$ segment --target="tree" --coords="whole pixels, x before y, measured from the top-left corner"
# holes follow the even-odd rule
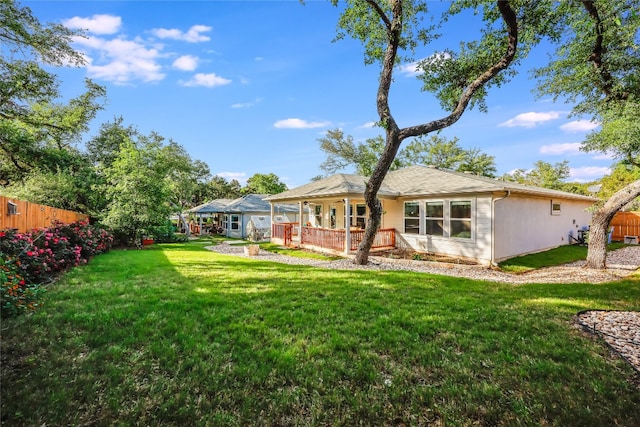
[[[466,150],[459,146],[457,137],[451,140],[432,134],[428,139],[419,137],[413,140],[405,147],[399,150],[389,168],[390,171],[413,165],[423,164],[462,172],[466,171],[480,175],[491,176],[496,172],[495,159],[476,148]],[[329,174],[334,173],[349,166],[354,166],[357,174],[370,177],[385,147],[385,140],[380,136],[369,139],[360,144],[356,144],[351,136],[344,137],[342,130],[337,129],[328,131],[324,137],[319,139],[320,147],[327,155],[327,159],[320,166],[322,170]]]
[[[618,162],[613,168],[611,174],[605,176],[600,180],[601,187],[598,193],[599,197],[604,200],[608,199],[623,188],[631,184],[636,181],[640,180],[640,167],[638,166],[630,165],[623,162]],[[625,205],[625,210],[640,210],[640,198],[636,198],[636,199],[626,206]]]
[[[174,213],[178,215],[179,220],[183,223],[188,235],[191,231],[186,220],[182,214],[186,208],[194,206],[194,203],[199,186],[205,183],[210,174],[209,167],[202,161],[192,159],[183,147],[171,140],[168,145],[160,149],[158,161],[166,172],[164,178],[168,191],[168,200]]]
[[[142,142],[137,144],[130,140],[124,142],[116,159],[105,171],[107,182],[106,192],[109,202],[109,206],[104,217],[104,223],[126,237],[129,242],[133,242],[142,237],[142,233],[151,227],[164,224],[172,210],[168,202],[169,196],[169,191],[165,181],[166,169],[160,160],[160,144],[152,139],[143,138]]]
[[[288,189],[286,185],[280,181],[279,177],[273,173],[265,174],[256,173],[247,180],[247,184],[242,190],[242,194],[277,194],[285,191]]]
[[[65,65],[78,66],[84,63],[83,56],[71,48],[72,38],[83,34],[57,24],[42,25],[31,13],[29,8],[21,8],[16,1],[1,0],[0,5],[0,42],[3,46],[0,67],[0,184],[6,186],[13,182],[22,180],[37,167],[53,174],[65,166],[59,162],[65,156],[60,156],[60,152],[70,148],[79,138],[80,134],[88,129],[88,124],[102,107],[100,100],[105,94],[104,88],[86,80],[87,92],[62,105],[54,102],[60,95],[56,75],[43,69],[42,65],[60,66]]]
[[[484,25],[480,40],[462,44],[459,51],[448,50],[437,53],[419,63],[425,90],[435,93],[446,111],[440,118],[400,129],[393,115],[389,101],[389,95],[395,67],[401,59],[412,59],[410,54],[419,43],[427,45],[437,37],[433,27],[421,27],[421,19],[427,11],[427,2],[399,0],[382,1],[368,0],[350,0],[340,18],[338,39],[348,34],[364,44],[366,63],[380,62],[381,66],[376,102],[380,125],[385,131],[385,147],[366,185],[364,197],[369,210],[369,219],[363,240],[358,249],[354,263],[366,265],[371,246],[381,222],[381,204],[377,197],[377,193],[398,152],[401,144],[405,139],[429,134],[450,126],[457,122],[468,107],[478,106],[481,110],[487,110],[484,101],[489,87],[506,83],[511,73],[503,72],[516,62],[543,36],[547,15],[543,12],[549,7],[546,1],[533,2],[507,1],[461,1],[453,3],[443,22],[467,8],[472,8],[483,16]]]
[[[535,75],[539,82],[538,91],[540,95],[553,95],[556,99],[560,97],[574,104],[573,116],[586,116],[601,123],[601,128],[592,132],[582,146],[582,150],[608,152],[631,165],[640,166],[640,130],[638,125],[640,117],[640,49],[638,32],[640,27],[640,1],[636,0],[614,1],[615,2],[584,0],[569,2],[559,2],[555,18],[560,29],[555,38],[558,44],[553,61],[547,66],[537,70]],[[601,269],[606,267],[606,238],[610,223],[615,213],[640,196],[640,180],[635,180],[616,192],[595,209],[592,220],[586,267]]]
[[[521,184],[559,190],[563,190],[565,185],[564,180],[570,176],[570,170],[567,159],[554,165],[543,161],[537,161],[532,170],[518,169],[510,174],[504,174],[503,179],[517,182]]]

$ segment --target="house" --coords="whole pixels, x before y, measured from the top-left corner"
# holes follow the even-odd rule
[[[236,199],[217,199],[193,208],[189,212],[198,218],[198,223],[192,227],[192,233],[197,234],[203,234],[209,232],[213,226],[227,237],[238,238],[246,238],[249,221],[254,217],[254,223],[258,221],[267,224],[267,228],[271,227],[272,217],[280,217],[285,221],[297,221],[299,209],[296,205],[280,204],[272,205],[264,198],[268,195],[258,194],[249,194]]]
[[[597,199],[576,194],[518,184],[495,179],[423,166],[413,166],[388,173],[378,193],[383,209],[382,221],[372,249],[397,247],[464,258],[487,265],[520,255],[537,252],[572,243],[572,239],[589,226],[592,214],[587,210]],[[368,212],[363,196],[367,178],[359,175],[338,174],[265,198],[272,203],[297,203],[303,223],[299,233],[288,231],[286,226],[277,223],[272,226],[272,241],[282,244],[296,244],[304,247],[348,254],[354,252],[363,238]],[[307,206],[309,214],[302,208]]]

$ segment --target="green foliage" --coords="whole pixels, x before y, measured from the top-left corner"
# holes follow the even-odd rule
[[[567,159],[554,165],[543,161],[537,161],[534,168],[530,170],[519,169],[510,174],[504,174],[503,179],[517,182],[521,184],[559,190],[564,189],[564,180],[570,175],[570,170]]]
[[[432,165],[440,168],[454,170],[462,172],[468,171],[478,175],[493,176],[496,170],[494,157],[481,152],[478,148],[466,150],[459,145],[457,137],[450,140],[436,135],[431,135],[427,137],[419,137],[414,139],[397,153],[389,169],[394,170],[413,165]],[[351,136],[345,136],[340,129],[328,130],[324,137],[319,139],[321,150],[326,153],[327,158],[320,167],[327,173],[334,173],[349,166],[354,166],[357,174],[370,177],[385,148],[385,140],[380,136],[368,139],[364,143],[356,144]]]
[[[280,181],[279,177],[273,173],[265,174],[256,173],[247,180],[247,185],[242,190],[242,194],[277,194],[286,191],[288,188],[286,184]]]
[[[142,139],[138,147],[133,143],[128,141],[123,144],[117,157],[110,167],[104,170],[107,181],[106,193],[109,202],[109,206],[103,221],[117,232],[124,233],[132,243],[141,236],[142,231],[153,226],[164,224],[172,211],[169,201],[169,192],[165,182],[166,171],[159,160],[159,152],[161,148],[158,141],[153,139]]]
[[[27,283],[20,274],[19,262],[14,258],[4,255],[0,252],[0,318],[14,317],[29,311],[35,310],[39,305],[44,289],[37,285]]]
[[[153,238],[155,243],[180,243],[188,241],[188,237],[183,234],[176,233],[176,228],[171,221],[167,221],[164,225],[154,226],[149,227],[147,231]]]

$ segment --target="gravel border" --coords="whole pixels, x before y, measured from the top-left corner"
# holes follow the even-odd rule
[[[245,255],[242,245],[224,242],[215,246],[205,246],[206,249],[219,253],[250,258],[263,261],[269,261],[294,265],[305,265],[323,268],[347,270],[396,270],[411,271],[498,282],[515,284],[538,283],[604,283],[619,280],[630,275],[640,268],[640,245],[634,246],[628,246],[608,253],[607,262],[609,268],[602,270],[595,270],[582,268],[586,262],[580,261],[560,266],[544,268],[520,274],[509,273],[483,266],[474,266],[442,263],[442,265],[430,262],[407,260],[399,260],[370,256],[368,265],[362,266],[353,264],[352,257],[331,261],[294,257],[272,253],[261,249],[256,256]]]
[[[583,330],[602,339],[614,353],[630,364],[640,376],[640,312],[626,311],[590,310],[586,310],[578,313],[576,320]]]

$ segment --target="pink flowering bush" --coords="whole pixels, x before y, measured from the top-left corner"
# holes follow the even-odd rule
[[[28,285],[39,286],[51,281],[58,274],[72,267],[87,263],[94,255],[110,251],[113,241],[113,235],[108,231],[84,221],[70,224],[55,223],[50,227],[25,233],[20,233],[13,230],[0,231],[0,257],[2,265],[11,265],[11,277],[18,276]],[[5,309],[5,305],[17,306],[15,303],[7,303],[16,295],[10,295],[6,289],[12,289],[16,284],[2,286],[2,304],[3,316],[13,310]]]

